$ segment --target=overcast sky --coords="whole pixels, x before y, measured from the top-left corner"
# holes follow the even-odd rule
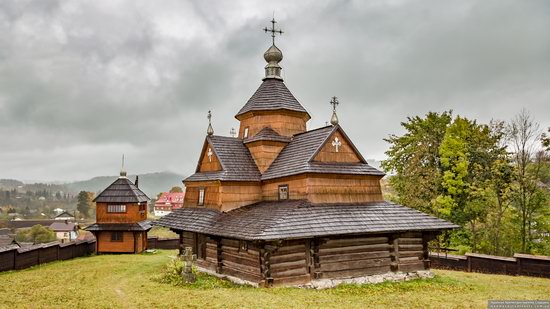
[[[246,1],[106,1],[2,0],[0,4],[0,178],[47,181],[84,179],[99,175],[118,174],[121,154],[125,152],[129,174],[168,170],[186,175],[194,171],[207,126],[206,112],[212,109],[215,134],[228,135],[231,127],[239,128],[234,116],[260,84],[264,73],[263,53],[270,45],[270,37],[261,31],[274,14],[285,34],[276,41],[285,56],[281,64],[286,85],[312,116],[308,129],[324,125],[331,117],[330,96],[338,96],[341,104],[338,108],[340,123],[366,158],[383,159],[388,146],[382,139],[393,133],[402,133],[400,122],[411,116],[452,109],[458,114],[485,122],[493,119],[509,120],[524,107],[545,127],[550,126],[550,1],[463,0],[459,1]]]

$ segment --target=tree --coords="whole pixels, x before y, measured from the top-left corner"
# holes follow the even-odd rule
[[[550,136],[545,133],[543,133],[541,137],[541,140],[542,144],[546,151],[550,151]],[[550,126],[548,129],[548,133],[550,133]]]
[[[34,244],[50,242],[56,240],[56,236],[54,232],[48,228],[41,225],[35,225],[29,229],[20,229],[17,233],[15,239],[19,242],[31,242]]]
[[[529,223],[529,219],[533,210],[531,200],[535,192],[536,187],[536,180],[528,172],[528,167],[532,160],[535,148],[535,141],[539,139],[540,135],[539,126],[532,118],[526,110],[522,110],[517,116],[513,118],[508,127],[508,136],[513,153],[516,181],[513,195],[514,205],[520,216],[521,252],[526,252],[529,240],[530,228]]]
[[[175,186],[171,188],[169,192],[172,193],[182,193],[183,191],[181,187],[179,186]]]
[[[77,203],[77,209],[81,215],[82,217],[86,218],[88,217],[91,206],[91,202],[90,193],[85,191],[80,191],[77,198],[78,202]]]
[[[408,117],[406,122],[401,123],[407,132],[402,136],[392,135],[384,141],[390,142],[390,148],[386,153],[388,159],[382,162],[382,166],[387,173],[396,173],[390,178],[389,182],[398,195],[398,202],[403,204],[431,214],[437,213],[433,206],[436,197],[440,194],[442,189],[441,182],[442,176],[439,151],[446,131],[452,120],[452,111],[440,113],[430,112],[423,118],[418,116]]]

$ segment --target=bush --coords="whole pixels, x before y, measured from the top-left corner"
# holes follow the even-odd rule
[[[41,225],[35,225],[29,229],[22,229],[18,230],[15,239],[19,242],[31,242],[34,244],[44,243],[51,242],[57,240],[55,233],[50,229]]]

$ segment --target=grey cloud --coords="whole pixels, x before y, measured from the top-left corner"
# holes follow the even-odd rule
[[[116,174],[120,153],[127,153],[130,172],[169,170],[188,175],[194,169],[206,128],[206,110],[213,109],[215,133],[226,135],[239,124],[233,117],[260,84],[265,63],[262,56],[271,39],[261,32],[274,11],[285,34],[276,40],[285,55],[282,64],[286,85],[313,116],[309,128],[322,126],[330,117],[329,97],[340,96],[339,115],[343,126],[366,157],[382,159],[387,146],[381,139],[400,130],[399,123],[407,116],[452,109],[461,114],[487,121],[492,118],[509,119],[523,107],[531,111],[543,126],[549,126],[550,76],[550,5],[544,1],[334,1],[278,2],[272,8],[264,3],[237,2],[171,1],[154,2],[138,1],[13,1],[0,3],[0,162],[0,177],[53,180],[86,178],[101,174]]]

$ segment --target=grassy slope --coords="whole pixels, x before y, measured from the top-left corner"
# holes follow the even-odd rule
[[[344,286],[329,290],[308,290],[293,288],[257,289],[249,287],[239,287],[210,277],[204,278],[198,286],[178,287],[159,283],[154,279],[176,251],[162,251],[154,255],[104,255],[51,263],[25,270],[0,273],[0,307],[77,307],[102,308],[111,307],[134,308],[168,307],[203,308],[207,307],[230,308],[256,308],[279,307],[283,308],[324,307],[353,308],[378,307],[460,307],[485,307],[488,299],[547,299],[550,294],[550,279],[489,275],[447,271],[435,271],[437,275],[435,279],[396,283],[388,283],[366,286]]]

